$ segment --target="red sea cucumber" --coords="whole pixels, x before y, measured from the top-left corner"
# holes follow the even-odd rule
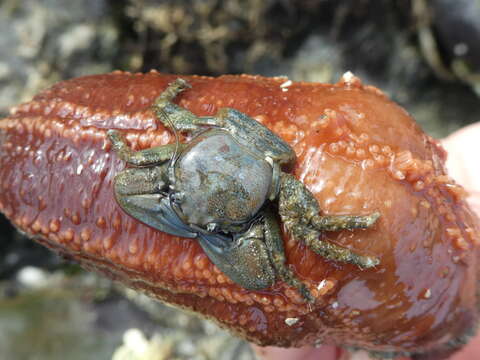
[[[375,269],[361,270],[354,266],[327,261],[292,239],[284,237],[288,262],[317,298],[315,306],[305,303],[296,291],[281,282],[264,291],[248,291],[233,283],[211,263],[195,240],[173,237],[150,228],[123,213],[114,200],[112,178],[125,166],[113,152],[105,134],[108,129],[121,129],[134,150],[173,142],[173,135],[157,123],[149,105],[176,76],[156,73],[138,74],[116,73],[84,77],[62,82],[38,95],[31,101],[12,109],[10,117],[0,121],[0,210],[19,228],[47,247],[77,260],[86,268],[95,270],[161,300],[202,313],[254,342],[264,345],[297,346],[322,342],[357,346],[376,351],[403,353],[421,353],[450,347],[474,328],[477,317],[477,267],[479,235],[478,220],[467,206],[463,189],[447,176],[444,167],[445,153],[436,141],[426,135],[404,110],[392,102],[378,89],[364,85],[355,77],[346,74],[338,84],[293,83],[283,78],[267,78],[255,76],[185,77],[193,87],[178,97],[178,103],[199,115],[212,115],[221,107],[232,107],[253,117],[290,143],[298,156],[293,172],[315,195],[326,214],[341,214],[381,212],[381,218],[372,229],[329,233],[329,240],[363,253],[379,257],[382,263]]]

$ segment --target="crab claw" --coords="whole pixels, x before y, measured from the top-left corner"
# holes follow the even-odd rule
[[[145,195],[133,195],[123,196],[117,200],[120,205],[127,213],[146,224],[166,233],[176,236],[188,238],[197,238],[197,233],[192,231],[192,229],[181,221],[178,216],[172,208],[168,199],[160,194],[147,194]]]

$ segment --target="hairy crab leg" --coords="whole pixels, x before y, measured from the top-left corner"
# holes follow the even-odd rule
[[[170,144],[146,149],[139,151],[134,151],[127,145],[124,137],[117,130],[109,130],[107,134],[113,146],[113,148],[118,157],[130,165],[137,166],[144,166],[161,163],[170,160],[175,151],[180,150],[185,146],[182,144]]]
[[[279,214],[288,231],[294,238],[303,240],[314,252],[330,260],[355,264],[361,268],[368,268],[373,267],[379,264],[379,260],[374,257],[360,255],[348,249],[327,241],[320,239],[321,231],[334,231],[346,229],[350,230],[360,228],[367,228],[373,225],[380,215],[377,213],[365,216],[333,216],[335,215],[323,216],[318,215],[320,210],[317,201],[307,188],[290,174],[282,173],[280,182],[279,203]]]
[[[136,168],[126,169],[115,176],[114,184],[115,192],[117,199],[121,200],[121,198],[128,196],[146,194],[155,194],[160,192],[168,186],[168,180],[166,174],[167,169],[166,166],[159,166],[152,168],[142,168],[138,169]]]
[[[273,266],[278,277],[286,283],[297,289],[304,299],[311,303],[315,302],[315,298],[314,298],[305,284],[301,282],[291,269],[287,266],[285,253],[283,245],[283,242],[277,220],[270,210],[264,212],[264,237],[266,246],[270,250],[272,266]]]
[[[200,126],[209,125],[217,125],[217,119],[213,117],[198,117],[194,114],[186,109],[175,104],[172,101],[176,96],[186,89],[191,87],[188,82],[178,77],[176,80],[169,84],[167,88],[156,99],[152,107],[158,119],[168,128],[172,130],[187,131],[196,131]]]
[[[377,220],[380,216],[380,212],[375,212],[368,215],[361,216],[355,215],[320,215],[312,217],[311,222],[313,226],[319,230],[324,231],[337,231],[342,230],[365,229],[371,227]]]

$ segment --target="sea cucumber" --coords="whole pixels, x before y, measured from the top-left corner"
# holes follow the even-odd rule
[[[249,340],[262,345],[299,346],[323,342],[360,347],[373,351],[409,355],[438,351],[437,360],[473,332],[478,316],[477,303],[478,245],[480,241],[478,220],[465,202],[465,191],[447,175],[443,165],[447,155],[437,141],[426,135],[408,114],[376,88],[363,85],[357,77],[347,73],[337,84],[299,83],[285,79],[243,75],[218,77],[182,76],[192,84],[192,89],[178,97],[178,103],[198,115],[212,115],[221,107],[232,107],[253,117],[290,143],[297,155],[297,164],[290,171],[313,192],[325,214],[382,213],[378,223],[372,229],[328,233],[329,241],[376,256],[382,261],[375,269],[362,270],[355,266],[327,261],[293,239],[284,237],[288,263],[318,299],[314,306],[304,301],[295,290],[280,281],[266,291],[248,291],[233,283],[211,263],[195,240],[173,237],[150,228],[125,214],[115,202],[111,180],[125,165],[115,155],[106,136],[107,129],[121,129],[133,149],[142,149],[174,142],[174,135],[157,123],[149,105],[176,76],[157,73],[137,74],[115,72],[110,74],[82,77],[59,83],[11,110],[10,116],[0,121],[0,209],[16,227],[47,247],[76,260],[86,268],[95,270],[153,297],[203,314]]]

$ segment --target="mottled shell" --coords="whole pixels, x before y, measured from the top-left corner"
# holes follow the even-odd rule
[[[255,216],[266,200],[272,180],[272,167],[256,153],[249,151],[235,140],[228,132],[220,130],[210,130],[196,137],[183,152],[175,165],[175,190],[183,194],[180,206],[186,223],[197,225],[205,229],[208,224],[219,224],[221,229],[228,231],[230,225],[246,223]],[[253,149],[255,144],[250,144]]]

